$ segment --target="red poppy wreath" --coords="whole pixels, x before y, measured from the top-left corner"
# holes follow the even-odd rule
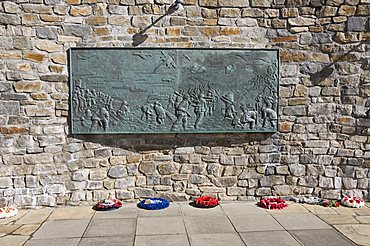
[[[211,208],[217,206],[219,203],[217,199],[213,197],[209,196],[204,196],[196,198],[195,203],[195,204],[197,207],[206,208]]]
[[[288,206],[287,204],[283,199],[275,197],[276,198],[264,198],[259,201],[257,205],[260,207],[268,209],[283,209],[287,207]]]

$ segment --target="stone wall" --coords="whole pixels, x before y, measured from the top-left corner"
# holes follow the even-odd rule
[[[369,199],[370,163],[370,120],[368,111],[370,104],[370,30],[369,26],[370,0],[187,0],[183,9],[163,18],[148,29],[146,39],[133,40],[133,36],[165,14],[172,0],[13,0],[0,1],[0,199],[13,201],[20,206],[46,206],[90,204],[112,192],[119,198],[129,200],[150,196],[160,196],[176,200],[186,200],[201,194],[216,194],[221,200],[243,200],[268,195],[287,195],[291,194],[312,195],[328,198],[337,198],[344,194],[354,194]],[[279,132],[272,134],[209,134],[72,136],[68,134],[68,81],[67,50],[71,47],[131,47],[133,42],[143,47],[220,47],[279,48],[281,57],[280,104]]]

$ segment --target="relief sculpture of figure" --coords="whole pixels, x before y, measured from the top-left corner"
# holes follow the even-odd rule
[[[205,99],[207,102],[207,108],[208,106],[207,114],[210,116],[212,116],[215,109],[215,104],[216,98],[214,94],[211,90],[208,90],[206,97],[205,95]]]
[[[101,121],[104,131],[107,131],[109,128],[109,121],[110,117],[109,113],[107,109],[103,107],[100,111]]]
[[[79,87],[78,86],[79,91],[78,96],[78,100],[79,104],[78,102],[79,108],[78,106],[78,111],[83,112],[83,111],[86,106],[85,92],[84,89],[83,89]]]
[[[72,99],[73,103],[73,107],[76,112],[79,108],[79,98],[78,94],[79,92],[76,88],[75,95],[74,93]]]
[[[156,115],[156,120],[158,124],[163,124],[166,116],[166,112],[164,108],[162,107],[161,103],[160,103],[157,101],[155,101],[153,108]]]
[[[201,93],[195,101],[193,101],[194,112],[196,116],[196,119],[194,127],[197,130],[202,121],[207,111],[207,102],[204,98],[204,95]]]
[[[125,116],[130,112],[129,105],[127,101],[123,101],[120,107],[117,112],[117,115],[121,116]]]
[[[259,120],[261,119],[262,111],[262,96],[260,95],[258,95],[255,100],[255,109],[257,113],[256,120],[256,124],[259,124]]]
[[[188,120],[189,117],[191,117],[190,113],[188,111],[189,105],[189,101],[190,97],[189,94],[186,94],[183,98],[183,99],[179,104],[175,105],[175,115],[177,119],[176,120],[173,124],[171,130],[174,130],[179,123],[181,123],[183,128],[183,130],[187,130]]]
[[[92,122],[91,120],[92,118],[92,113],[90,109],[88,109],[84,112],[86,113],[81,117],[81,124],[85,127],[90,126]]]
[[[93,130],[99,129],[97,128],[101,125],[100,120],[101,120],[97,113],[93,113],[91,117],[91,121],[92,121],[90,129],[90,131],[95,131]]]
[[[148,104],[150,105],[143,105],[141,108],[142,113],[141,120],[146,120],[146,121],[150,119],[150,118],[153,114],[153,109],[154,105],[152,104]]]
[[[262,114],[263,122],[262,126],[265,127],[267,122],[269,122],[272,127],[275,128],[277,123],[277,114],[273,108],[272,108],[275,103],[274,102],[274,98],[272,97],[268,97],[264,99],[266,107],[265,105],[262,110]]]
[[[234,117],[234,113],[236,112],[234,106],[234,95],[232,93],[228,93],[228,94],[221,97],[221,99],[224,103],[225,104],[224,115],[224,119],[233,119]]]
[[[253,110],[250,110],[250,107],[246,106],[241,106],[241,108],[243,112],[242,119],[241,117],[240,122],[244,127],[245,129],[248,124],[249,124],[249,129],[254,129],[256,124],[257,118],[257,112]]]

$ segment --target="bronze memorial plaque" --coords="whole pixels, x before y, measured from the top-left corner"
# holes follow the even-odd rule
[[[201,133],[224,132],[273,132],[277,130],[278,116],[279,56],[278,50],[218,49],[131,48],[71,48],[69,56],[70,62],[70,96],[71,134],[139,133]]]

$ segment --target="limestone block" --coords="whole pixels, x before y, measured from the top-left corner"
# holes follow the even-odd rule
[[[273,186],[273,191],[272,191],[274,195],[279,196],[287,196],[293,194],[293,188],[288,185],[277,185]]]
[[[71,179],[74,181],[84,181],[88,179],[89,173],[90,171],[87,169],[81,169],[83,170],[78,170],[72,173],[72,175]]]
[[[294,26],[310,26],[315,25],[315,21],[316,22],[314,18],[301,17],[297,17],[295,18],[289,18],[288,21],[289,25]]]
[[[35,47],[42,51],[52,52],[56,52],[61,51],[63,50],[63,46],[55,43],[54,41],[46,40],[39,40],[35,41]]]
[[[124,177],[128,175],[125,166],[117,165],[119,166],[114,166],[109,169],[108,176],[112,178],[119,178]]]
[[[257,196],[267,196],[271,195],[271,188],[258,188],[255,193]]]
[[[369,22],[369,18],[363,17],[349,17],[348,20],[347,27],[349,31],[365,31],[366,29],[366,23]],[[367,24],[368,26],[370,25],[368,24]]]
[[[218,177],[213,179],[212,180],[212,184],[213,182],[216,186],[221,187],[229,187],[234,186],[237,182],[237,178],[235,177]]]
[[[265,176],[260,179],[260,183],[262,187],[270,187],[276,185],[284,184],[285,183],[285,179],[284,176],[270,175],[272,176]]]
[[[329,178],[321,176],[319,176],[319,187],[326,188],[330,188],[328,189],[334,188],[333,182],[333,178]]]
[[[12,179],[9,177],[0,177],[0,187],[1,189],[8,188],[12,187],[13,185]]]
[[[93,190],[102,189],[103,187],[103,182],[101,181],[87,181],[87,186],[85,187],[89,190]]]
[[[112,156],[112,152],[111,148],[100,148],[102,149],[97,149],[94,151],[95,157],[99,157],[106,158]]]
[[[107,176],[107,169],[103,168],[100,168],[96,169],[91,169],[89,175],[89,179],[94,181],[99,180],[104,180]]]
[[[188,183],[195,184],[202,184],[206,182],[207,182],[207,178],[204,176],[196,174],[192,174],[194,175],[190,175],[188,181],[190,182]]]
[[[116,193],[116,198],[122,200],[127,200],[134,199],[134,193],[131,191],[117,190]]]
[[[220,155],[220,164],[225,165],[234,165],[234,157],[232,156],[224,155]]]
[[[271,7],[271,6],[273,2],[273,0],[251,0],[250,3],[252,7]]]
[[[9,25],[19,25],[20,23],[20,19],[19,15],[14,14],[10,14],[0,13],[0,24]]]
[[[42,39],[48,39],[52,40],[57,38],[58,33],[58,29],[55,27],[37,27],[36,29],[36,33],[37,37],[41,38]]]
[[[20,107],[19,102],[13,101],[1,101],[0,99],[0,115],[18,115],[20,110]]]
[[[71,24],[73,25],[67,24],[63,26],[65,36],[66,35],[73,35],[78,37],[82,37],[89,36],[92,32],[92,28],[88,26],[82,25],[77,25]]]
[[[143,198],[154,197],[156,193],[156,192],[151,189],[140,188],[136,188],[134,189],[135,197],[138,198]]]
[[[156,164],[155,162],[151,161],[142,161],[139,165],[139,171],[142,173],[146,175],[150,175],[155,174],[157,173]]]
[[[305,176],[307,177],[303,177],[299,178],[298,183],[298,185],[303,186],[311,187],[313,188],[317,187],[318,183],[318,180],[316,176]]]
[[[125,189],[130,187],[134,187],[135,185],[135,177],[127,177],[125,178],[121,178],[116,180],[115,183],[115,188],[118,189]]]
[[[305,171],[306,171],[305,165],[295,164],[291,164],[293,165],[289,165],[289,169],[291,173],[295,176],[303,176],[305,175]]]
[[[158,165],[158,170],[161,175],[165,175],[174,174],[177,172],[177,169],[175,165],[173,164],[175,163],[168,162],[170,163],[166,163]]]

